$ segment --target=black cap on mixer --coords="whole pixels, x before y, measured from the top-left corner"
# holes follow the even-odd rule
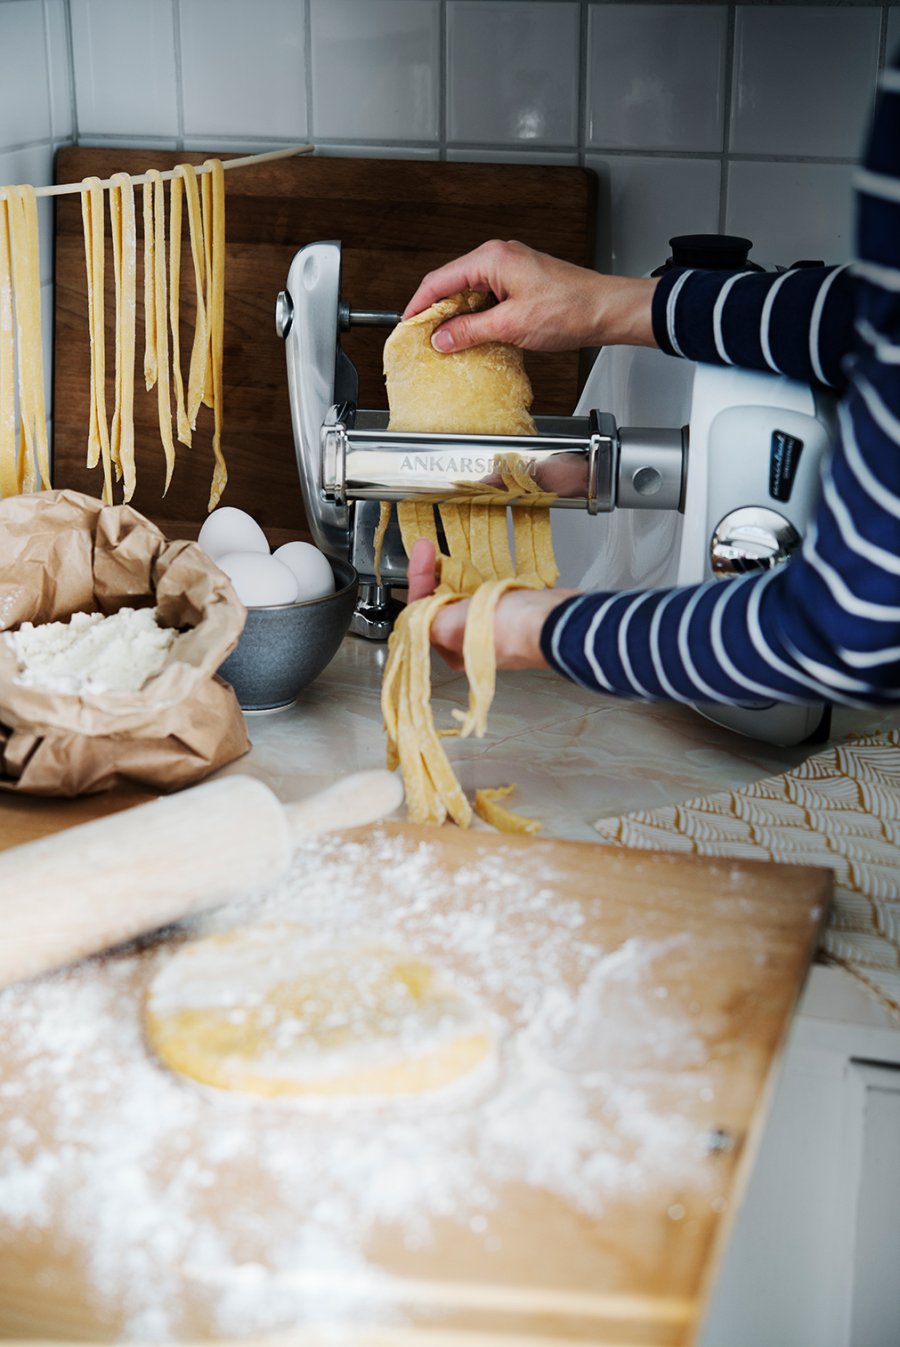
[[[747,260],[752,244],[751,240],[738,236],[719,234],[690,234],[672,237],[669,242],[673,254],[663,266],[654,271],[652,275],[658,275],[672,267],[686,267],[710,270],[739,271],[746,269],[763,270]]]

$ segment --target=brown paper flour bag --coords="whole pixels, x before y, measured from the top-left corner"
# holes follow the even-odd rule
[[[112,614],[124,607],[156,607],[160,624],[180,631],[164,667],[137,691],[59,692],[20,683],[18,659],[8,643],[0,638],[0,788],[31,794],[72,796],[106,790],[129,783],[166,792],[193,783],[250,749],[243,715],[231,687],[216,676],[216,670],[238,642],[247,613],[226,578],[194,542],[169,542],[157,527],[128,505],[109,506],[75,491],[61,490],[0,500],[0,632],[13,630],[26,620],[35,624],[67,620],[74,612]]]

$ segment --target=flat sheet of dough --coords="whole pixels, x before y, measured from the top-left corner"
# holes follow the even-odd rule
[[[495,1036],[490,1017],[429,962],[410,952],[362,942],[322,946],[304,928],[283,923],[247,927],[181,945],[158,971],[147,993],[145,1016],[148,1042],[167,1067],[200,1083],[226,1090],[268,1097],[297,1096],[315,1100],[367,1102],[387,1097],[419,1096],[464,1083],[494,1062]]]
[[[529,413],[532,391],[520,349],[503,343],[487,343],[468,350],[446,354],[437,353],[431,345],[432,332],[446,319],[484,307],[486,296],[470,289],[442,300],[395,327],[384,344],[384,367],[390,410],[389,430],[401,431],[515,435],[535,435],[535,425]]]

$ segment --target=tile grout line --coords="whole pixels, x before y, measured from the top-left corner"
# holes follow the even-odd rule
[[[723,96],[722,148],[720,163],[719,208],[718,224],[719,232],[724,234],[726,230],[729,185],[730,185],[730,161],[729,151],[731,142],[732,124],[736,27],[736,4],[727,5],[725,40],[726,45]]]
[[[312,19],[311,11],[312,0],[300,0],[304,42],[305,100],[306,124],[306,138],[315,145],[313,130],[313,120],[314,116],[313,99]]]
[[[177,150],[183,150],[185,139],[184,114],[184,91],[181,16],[181,0],[172,0],[173,51],[175,82],[176,112],[176,128]]]

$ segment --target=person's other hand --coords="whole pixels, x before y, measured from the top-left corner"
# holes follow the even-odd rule
[[[547,615],[565,599],[578,591],[565,589],[550,590],[516,590],[504,595],[497,605],[494,621],[494,641],[498,669],[519,669],[547,666],[540,648],[540,635]],[[439,609],[430,630],[431,642],[452,669],[463,668],[462,650],[469,605],[469,599],[462,599]],[[428,539],[419,539],[413,546],[408,568],[409,601],[413,602],[432,593],[436,584],[435,550]]]
[[[485,310],[447,320],[433,333],[432,344],[441,352],[462,350],[489,341],[504,341],[528,350],[561,351],[614,343],[652,346],[651,299],[657,282],[653,279],[606,276],[536,251],[518,242],[493,240],[426,275],[402,314],[407,319],[440,299],[467,288],[493,294],[498,302]]]

